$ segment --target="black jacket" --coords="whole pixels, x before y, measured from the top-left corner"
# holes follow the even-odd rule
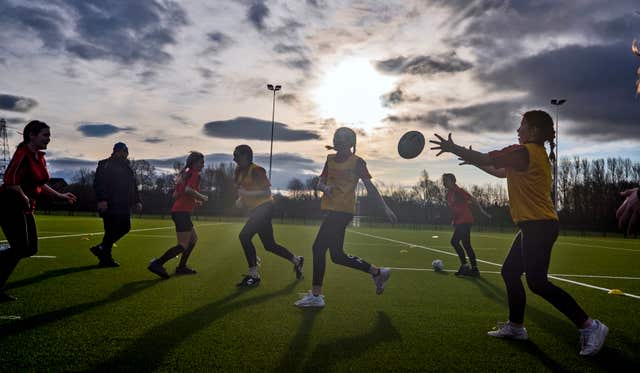
[[[94,180],[94,189],[97,202],[107,201],[108,207],[107,213],[127,214],[131,212],[131,207],[140,201],[137,182],[135,176],[128,160],[114,157],[112,157],[99,161]]]

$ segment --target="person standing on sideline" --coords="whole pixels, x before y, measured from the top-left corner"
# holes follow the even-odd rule
[[[509,205],[512,218],[519,229],[502,267],[501,274],[506,285],[509,309],[509,321],[498,323],[497,329],[487,333],[491,337],[524,340],[529,339],[524,323],[526,295],[521,279],[523,272],[531,291],[545,299],[572,321],[579,330],[581,346],[580,355],[595,355],[600,351],[608,333],[608,327],[603,323],[588,316],[571,295],[549,281],[548,274],[552,248],[559,234],[559,220],[550,193],[552,184],[550,159],[554,158],[554,154],[548,155],[545,148],[545,143],[550,142],[550,148],[554,149],[555,132],[553,120],[547,112],[539,110],[525,112],[517,131],[519,143],[505,148],[487,153],[481,153],[454,143],[450,135],[445,139],[436,134],[437,140],[430,141],[438,146],[431,148],[440,151],[437,156],[445,152],[450,152],[460,157],[464,164],[471,164],[494,176],[507,179]]]
[[[472,225],[474,221],[470,207],[470,203],[476,204],[482,213],[489,218],[491,217],[482,207],[474,197],[456,184],[456,176],[450,173],[444,173],[442,177],[443,184],[447,191],[446,198],[448,206],[452,213],[452,224],[454,227],[454,232],[451,240],[451,244],[459,257],[461,265],[455,275],[460,276],[471,276],[475,277],[479,276],[475,253],[471,244],[470,234]],[[469,259],[471,267],[467,263],[466,255]]]
[[[37,254],[38,240],[36,224],[34,217],[36,206],[36,200],[41,193],[50,196],[65,200],[69,203],[76,203],[77,197],[71,193],[59,193],[46,184],[49,179],[49,175],[44,155],[51,138],[50,128],[46,123],[36,120],[28,122],[23,131],[23,140],[18,146],[4,174],[3,185],[0,186],[0,225],[9,244],[7,249],[0,251],[0,303],[17,299],[3,291],[4,287],[9,277],[21,259]]]
[[[175,225],[177,238],[177,245],[168,249],[160,258],[152,260],[147,269],[165,280],[170,277],[163,265],[168,261],[181,254],[180,262],[175,271],[175,275],[187,275],[196,274],[197,272],[187,266],[187,261],[197,242],[198,238],[196,231],[191,220],[191,214],[196,206],[208,201],[208,197],[200,193],[200,173],[204,167],[204,157],[203,153],[192,151],[187,158],[185,167],[180,172],[176,181],[176,186],[174,194],[175,199],[171,211],[172,219]]]
[[[128,158],[129,153],[126,144],[119,142],[114,145],[112,154],[109,158],[99,161],[94,180],[94,189],[96,197],[98,211],[103,221],[104,233],[102,242],[98,245],[91,247],[90,251],[99,259],[99,267],[119,267],[119,263],[112,258],[112,248],[115,243],[130,231],[131,225],[131,210],[134,206],[137,213],[142,210],[142,204],[139,195],[137,182]]]
[[[237,286],[242,287],[249,287],[258,285],[261,279],[257,269],[257,256],[255,247],[252,242],[253,237],[258,234],[265,249],[291,262],[297,279],[301,279],[304,258],[293,254],[286,248],[275,242],[272,221],[274,210],[274,204],[270,189],[271,185],[264,169],[253,163],[253,150],[247,145],[239,145],[234,149],[233,159],[237,166],[234,177],[239,197],[236,203],[237,207],[249,209],[249,217],[241,231],[239,237],[249,267],[248,272]]]
[[[317,187],[323,192],[321,207],[325,214],[313,246],[313,275],[312,290],[293,304],[299,307],[324,307],[325,303],[322,289],[326,263],[326,253],[329,249],[332,261],[337,264],[360,270],[371,275],[378,295],[382,293],[390,276],[390,269],[377,267],[368,263],[362,259],[345,253],[343,249],[346,227],[355,215],[356,195],[355,191],[359,180],[363,181],[368,193],[384,210],[389,220],[393,223],[397,221],[395,214],[386,204],[376,187],[371,181],[371,176],[363,159],[355,155],[356,147],[356,132],[346,127],[340,127],[334,134],[332,147],[326,148],[336,150],[336,154],[332,154],[328,156]]]

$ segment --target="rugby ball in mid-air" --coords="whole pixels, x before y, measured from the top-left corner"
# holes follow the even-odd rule
[[[436,259],[432,261],[432,266],[435,271],[441,271],[444,269],[444,265],[442,260],[438,259]]]
[[[398,152],[401,157],[407,159],[411,159],[417,157],[421,153],[424,148],[425,144],[425,138],[421,132],[415,131],[409,131],[403,135],[399,141],[398,146]]]

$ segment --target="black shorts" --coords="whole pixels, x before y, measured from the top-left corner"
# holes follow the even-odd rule
[[[176,227],[176,232],[190,232],[193,228],[193,224],[191,220],[190,213],[188,212],[172,212],[171,215]]]

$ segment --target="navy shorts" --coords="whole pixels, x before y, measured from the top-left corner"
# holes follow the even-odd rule
[[[172,212],[171,216],[176,228],[176,232],[190,232],[193,228],[193,224],[191,220],[190,213],[188,212]]]

